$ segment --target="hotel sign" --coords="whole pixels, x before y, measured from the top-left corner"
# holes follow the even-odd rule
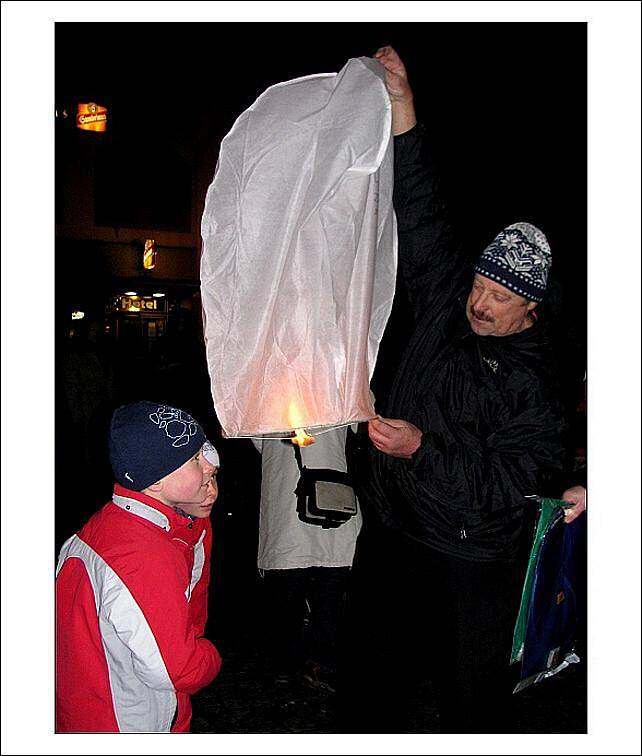
[[[135,313],[139,312],[164,311],[164,300],[159,303],[158,299],[151,297],[127,296],[119,296],[117,307],[119,311]]]

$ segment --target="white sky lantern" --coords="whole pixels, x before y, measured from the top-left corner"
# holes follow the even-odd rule
[[[392,205],[393,168],[390,106],[380,63],[368,58],[351,59],[338,74],[320,74],[287,81],[268,88],[238,119],[222,143],[214,179],[208,190],[202,221],[201,281],[207,358],[215,409],[227,437],[290,437],[296,429],[311,435],[338,426],[372,418],[375,414],[369,386],[381,338],[392,307],[397,261],[396,227]]]

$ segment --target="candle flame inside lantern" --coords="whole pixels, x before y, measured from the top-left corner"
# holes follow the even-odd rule
[[[307,446],[315,442],[314,437],[308,434],[303,427],[303,419],[299,410],[294,401],[291,401],[289,405],[288,416],[290,425],[295,427],[291,441],[300,446]]]

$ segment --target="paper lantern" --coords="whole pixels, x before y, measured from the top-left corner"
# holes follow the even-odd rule
[[[368,58],[350,59],[339,74],[320,74],[287,81],[270,87],[240,116],[222,143],[214,179],[208,190],[202,221],[201,285],[207,358],[214,404],[226,436],[286,437],[299,428],[311,434],[375,416],[369,385],[381,338],[392,307],[397,261],[396,225],[392,205],[393,172],[390,104],[380,63]]]

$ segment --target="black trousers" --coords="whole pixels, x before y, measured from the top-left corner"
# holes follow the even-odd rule
[[[348,732],[410,732],[406,719],[407,703],[417,684],[431,678],[439,711],[439,729],[443,732],[511,732],[512,689],[509,663],[513,628],[519,605],[523,569],[515,562],[472,562],[443,555],[411,539],[378,526],[369,525],[359,537],[348,596],[346,641],[341,652],[339,710],[345,717],[338,727]]]
[[[285,672],[294,672],[307,660],[335,669],[337,664],[338,637],[344,620],[345,603],[350,567],[310,567],[298,569],[266,570],[264,574],[264,589],[267,650],[269,659],[278,670]]]

